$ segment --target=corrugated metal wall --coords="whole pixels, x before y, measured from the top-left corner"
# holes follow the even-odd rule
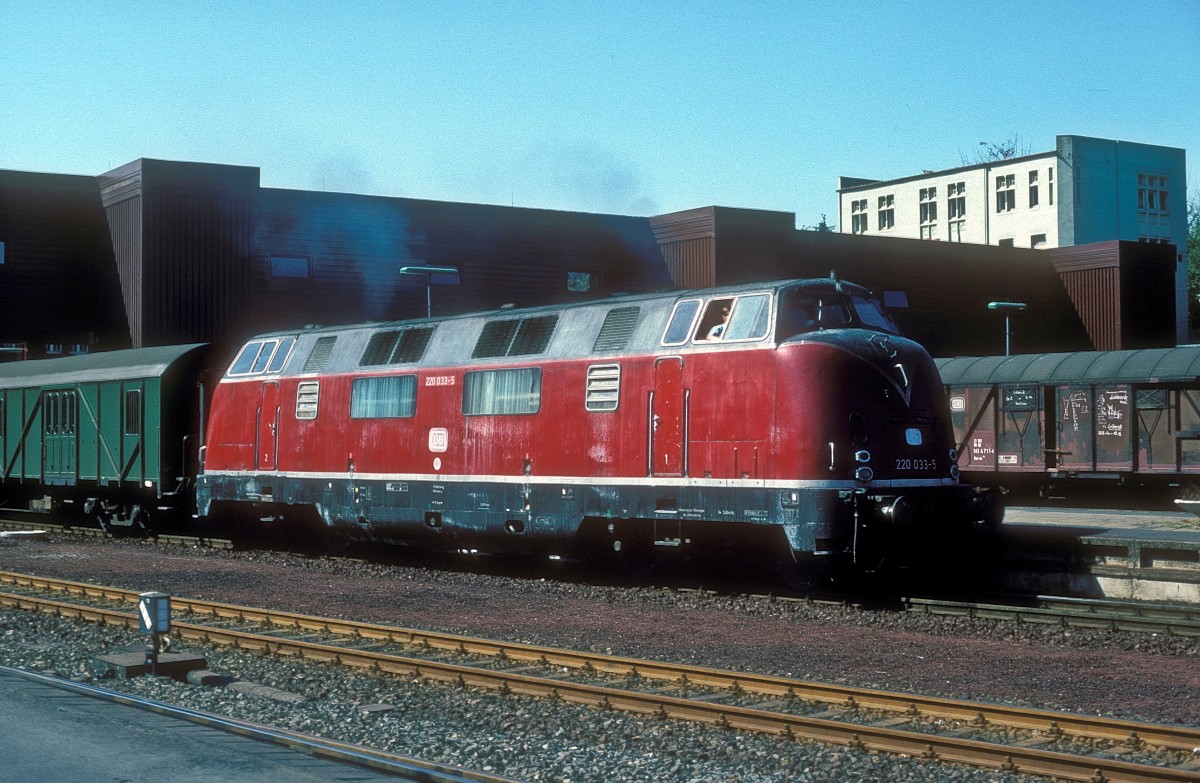
[[[1170,346],[1174,344],[1174,246],[1123,241],[1112,241],[1057,249],[1046,251],[1061,279],[1097,350],[1115,350]]]
[[[1101,351],[1122,349],[1120,303],[1121,296],[1120,271],[1117,266],[1102,268],[1097,268],[1060,272],[1060,277],[1082,320],[1095,349]]]
[[[144,320],[142,289],[142,207],[140,170],[127,172],[118,178],[106,180],[102,179],[101,192],[106,214],[117,273],[121,289],[124,313],[130,327],[132,347],[143,347],[142,325]]]
[[[701,208],[650,218],[650,223],[674,285],[681,288],[704,288],[716,285],[716,208]]]
[[[252,315],[256,329],[279,328],[308,323],[332,324],[424,316],[426,309],[426,281],[423,275],[400,275],[404,266],[449,266],[460,270],[459,284],[431,286],[432,313],[442,315],[494,308],[507,303],[522,306],[574,299],[592,299],[612,293],[654,290],[671,285],[662,257],[646,218],[640,218],[341,194],[262,189],[259,199],[260,212],[254,243],[257,250],[255,285],[260,309]],[[288,268],[308,276],[272,275],[272,258],[292,259]],[[567,274],[586,275],[587,289],[569,290]]]
[[[259,174],[256,168],[140,159],[101,176],[100,183],[133,347],[229,339],[250,303],[253,255],[252,242]]]
[[[0,240],[5,246],[0,268],[0,343],[27,343],[30,359],[46,355],[47,345],[69,353],[77,344],[95,350],[129,347],[129,338],[102,205],[93,177],[22,172],[0,171]]]

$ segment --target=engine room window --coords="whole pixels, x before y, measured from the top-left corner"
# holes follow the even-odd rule
[[[415,414],[416,392],[416,375],[411,375],[361,378],[353,380],[351,398],[351,418],[357,419],[372,418],[402,418],[411,417]]]
[[[403,364],[418,361],[423,357],[433,334],[434,328],[414,328],[375,333],[371,338],[360,360],[360,366],[366,366],[390,364]]]
[[[662,345],[681,345],[687,342],[692,332],[692,326],[700,309],[701,303],[700,299],[689,299],[678,302],[675,306],[662,340]]]
[[[536,368],[471,372],[465,373],[462,410],[465,415],[507,415],[536,413],[540,408],[541,384],[541,370]]]
[[[545,351],[554,332],[558,319],[558,315],[549,315],[489,322],[485,323],[472,354],[473,358],[528,355],[539,354]]]

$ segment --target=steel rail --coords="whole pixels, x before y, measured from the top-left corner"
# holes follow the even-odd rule
[[[282,746],[315,756],[383,771],[417,783],[519,783],[513,780],[478,771],[459,768],[295,732],[239,720],[93,686],[40,673],[0,665],[0,674],[18,677],[62,690],[147,711],[249,738]]]
[[[52,523],[28,522],[0,519],[0,529],[19,531],[36,530],[43,530],[49,533],[97,538],[119,538],[120,536],[92,526]],[[192,536],[158,532],[150,535],[157,542],[177,545],[201,547],[224,550],[232,550],[235,546],[233,540],[200,536]],[[0,509],[0,513],[12,513],[21,510],[7,509]]]
[[[1012,604],[994,604],[911,597],[902,599],[902,603],[906,610],[912,613],[1047,624],[1067,625],[1073,627],[1148,633],[1164,633],[1185,636],[1200,636],[1200,607],[1153,604],[1142,606],[1128,602],[1059,597],[1040,596],[1036,599],[1043,605],[1031,606]]]
[[[1153,724],[972,701],[948,699],[704,667],[669,663],[405,628],[173,597],[172,609],[214,620],[267,626],[291,632],[305,632],[347,637],[356,641],[383,643],[461,655],[501,659],[511,664],[527,664],[751,694],[771,698],[790,698],[824,703],[847,709],[869,709],[984,725],[990,724],[1031,731],[1153,746],[1190,752],[1200,746],[1200,730],[1166,724]],[[0,582],[136,605],[136,591],[0,571]]]
[[[903,719],[873,724],[849,723],[821,717],[802,716],[618,688],[570,682],[511,671],[506,672],[248,632],[193,623],[175,623],[174,633],[180,638],[430,680],[495,690],[504,693],[559,699],[588,706],[664,717],[881,751],[1074,780],[1140,783],[1200,780],[1200,770],[1154,767],[1111,758],[1036,749],[1033,743],[1006,745],[889,727]],[[1124,741],[1131,750],[1144,744],[1189,751],[1200,744],[1200,731],[1180,727],[1106,720],[1041,711],[1028,711],[1003,706],[945,700],[767,678],[793,687],[782,695],[805,698],[805,686],[817,685],[830,701],[861,708],[896,709],[896,698],[906,704],[905,713],[920,714],[922,704],[931,709],[949,709],[951,720],[972,720],[985,725],[998,708],[1017,727],[1044,731],[1050,740],[1068,733]],[[0,604],[129,627],[138,625],[135,616],[114,610],[0,593]],[[679,666],[672,679],[692,685],[710,685],[702,675],[713,674],[719,680],[751,684],[756,676]],[[247,609],[246,617],[254,622],[273,613]],[[632,661],[652,669],[670,670],[666,664]],[[358,624],[329,620],[328,629]],[[296,630],[319,630],[307,622]]]

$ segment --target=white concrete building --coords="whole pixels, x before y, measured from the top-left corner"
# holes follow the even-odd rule
[[[1056,150],[886,181],[839,177],[839,232],[1033,248],[1053,248],[1115,240],[1173,243],[1177,250],[1175,305],[1177,342],[1187,340],[1186,169],[1184,149],[1078,136],[1058,136]]]

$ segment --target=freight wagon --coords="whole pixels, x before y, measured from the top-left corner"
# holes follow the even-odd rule
[[[1193,494],[1200,485],[1200,345],[1172,348],[1099,352],[1078,352],[939,359],[937,363],[949,399],[960,468],[967,481],[1043,497],[1134,499],[1142,491],[1173,495]]]
[[[198,382],[209,355],[205,345],[182,345],[0,364],[0,506],[47,511],[70,506],[105,528],[124,527],[148,528],[170,515],[191,514],[201,426],[201,392]]]

